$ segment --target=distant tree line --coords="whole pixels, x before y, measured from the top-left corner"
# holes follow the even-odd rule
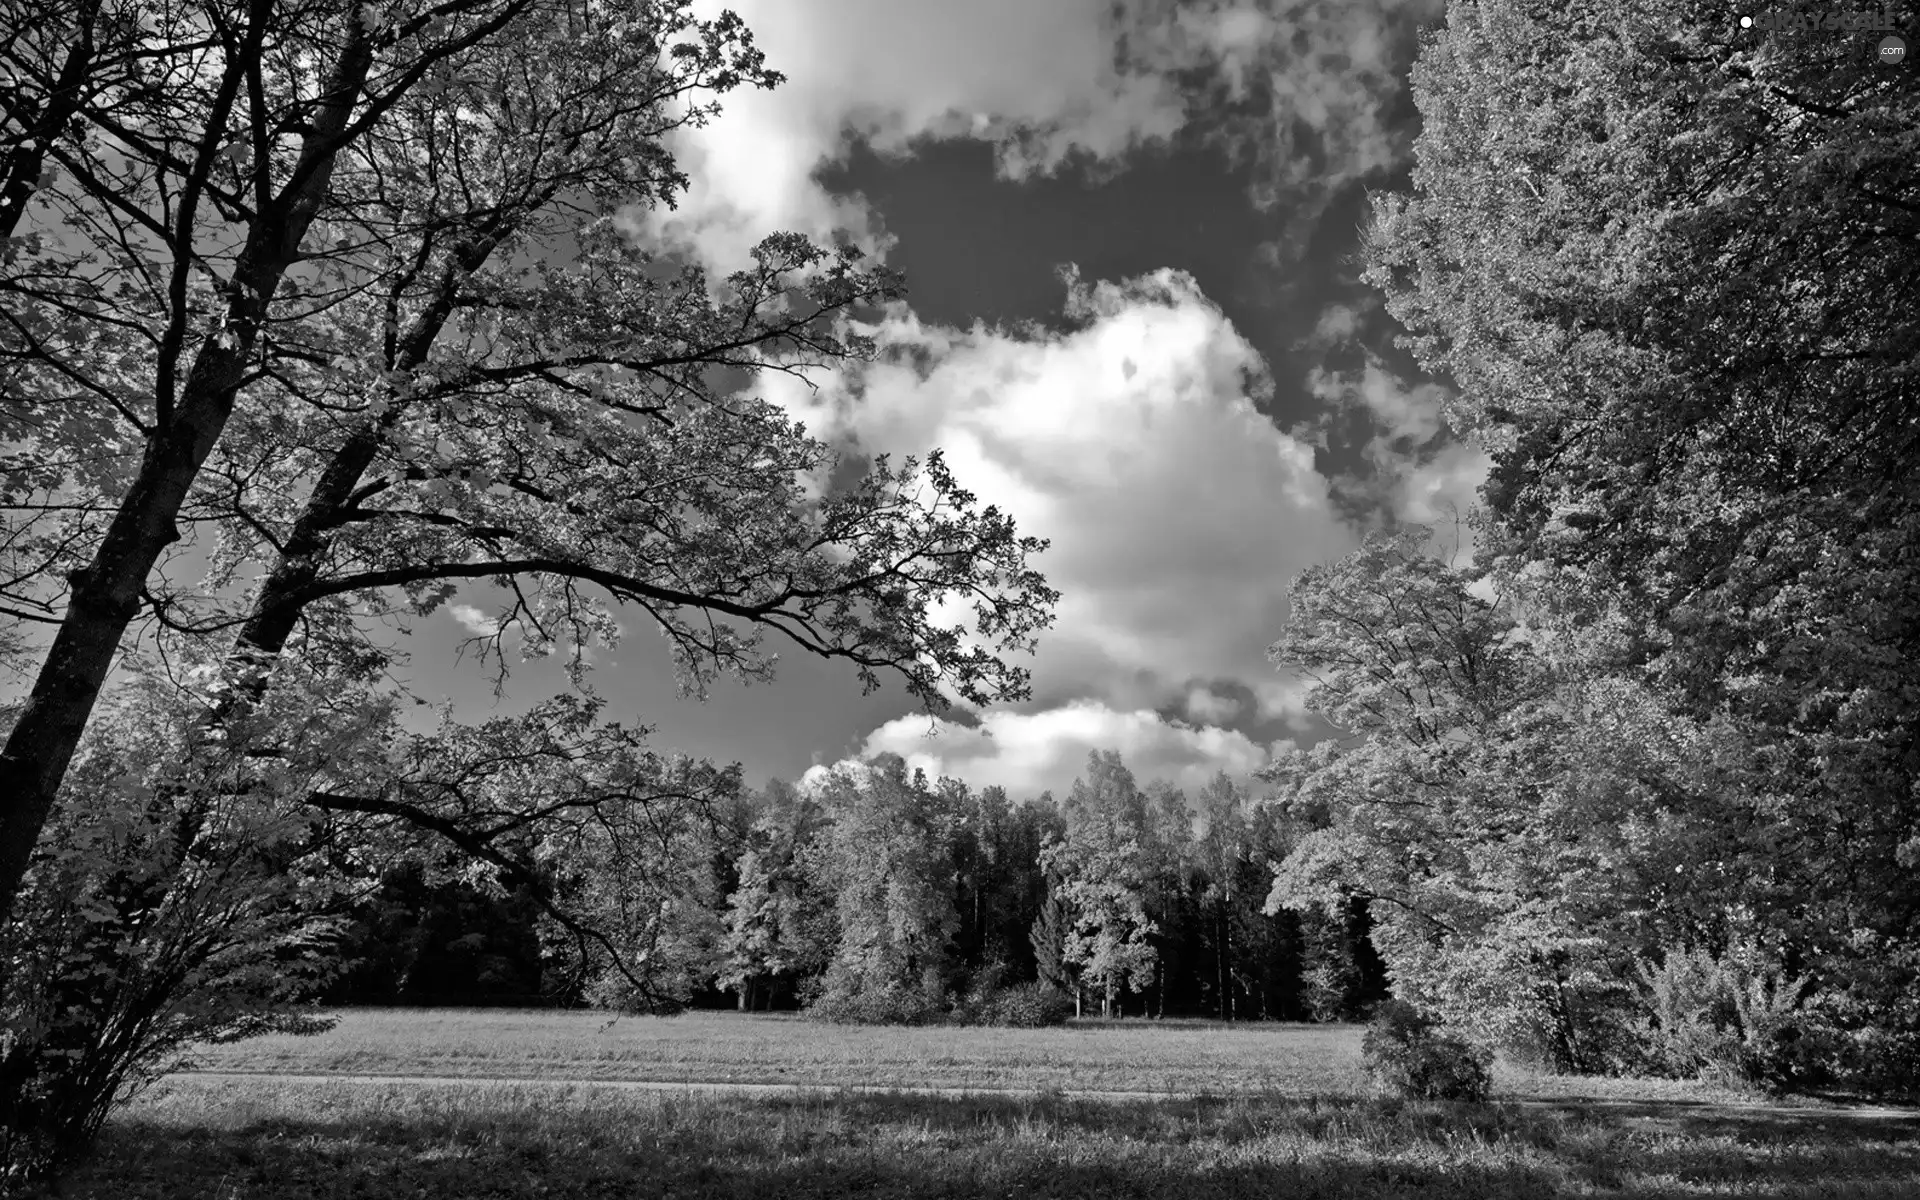
[[[1017,801],[996,785],[977,790],[958,779],[928,780],[893,754],[839,766],[816,785],[801,787],[776,778],[717,804],[700,827],[704,847],[684,860],[705,903],[683,905],[655,947],[656,969],[684,981],[684,1003],[749,1010],[794,1009],[902,1020],[938,1019],[971,997],[1029,982],[1050,989],[1087,1015],[1312,1021],[1355,1019],[1386,992],[1383,968],[1369,941],[1369,907],[1354,897],[1304,909],[1268,908],[1274,868],[1306,831],[1224,773],[1191,796],[1162,781],[1140,786],[1115,751],[1097,751],[1062,803],[1048,793]],[[354,913],[343,942],[351,964],[320,995],[333,1003],[643,1005],[614,971],[584,974],[544,960],[540,909],[512,891],[487,891],[455,878],[432,883],[410,863],[393,871]]]

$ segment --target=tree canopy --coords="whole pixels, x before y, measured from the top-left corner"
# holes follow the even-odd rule
[[[1770,1045],[1759,1056],[1892,1079],[1920,1060],[1920,896],[1912,869],[1920,847],[1920,666],[1917,350],[1920,346],[1920,181],[1913,158],[1920,103],[1909,73],[1880,67],[1858,38],[1825,31],[1744,31],[1715,4],[1456,2],[1423,46],[1413,88],[1423,120],[1410,192],[1377,198],[1367,244],[1368,269],[1422,366],[1456,385],[1446,416],[1493,457],[1471,572],[1427,560],[1421,535],[1382,540],[1299,581],[1294,622],[1275,655],[1319,674],[1316,709],[1352,735],[1276,765],[1302,814],[1321,824],[1281,872],[1283,899],[1354,887],[1392,899],[1376,939],[1397,947],[1399,979],[1462,1013],[1494,1011],[1470,977],[1504,977],[1461,947],[1531,947],[1504,972],[1506,997],[1543,987],[1554,1053],[1579,1060],[1578,1008],[1603,1025],[1608,989],[1634,989],[1633,954],[1691,979],[1688,954],[1706,954],[1752,981],[1806,973],[1805,1039],[1793,1055]]]
[[[15,618],[46,624],[52,641],[0,757],[0,887],[11,897],[127,627],[144,615],[177,636],[227,639],[238,662],[265,665],[292,645],[373,671],[382,661],[360,630],[383,614],[429,615],[467,579],[505,583],[514,599],[501,616],[537,652],[612,634],[609,604],[638,606],[668,637],[689,688],[727,672],[763,679],[773,668],[766,632],[855,665],[869,688],[889,669],[928,705],[1020,695],[1026,674],[1001,655],[1029,648],[1054,596],[1025,561],[1042,547],[993,508],[980,509],[938,458],[854,465],[739,385],[761,370],[796,373],[869,350],[842,318],[899,292],[898,278],[788,234],[768,237],[750,267],[723,280],[649,255],[622,233],[621,206],[669,203],[686,181],[661,144],[668,132],[709,118],[724,91],[779,82],[731,13],[708,21],[667,0],[446,0],[440,4],[201,3],[159,9],[77,0],[42,16],[9,43],[7,263],[0,275],[0,351],[7,363],[4,603]],[[169,547],[188,534],[213,553],[210,578],[181,588],[163,570]],[[949,627],[931,614],[957,600],[972,622]],[[257,570],[265,579],[235,604],[230,593]]]

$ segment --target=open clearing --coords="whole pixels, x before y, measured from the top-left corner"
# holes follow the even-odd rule
[[[613,1023],[593,1014],[484,1011],[352,1011],[333,1033],[311,1038],[270,1038],[204,1051],[206,1067],[243,1076],[182,1073],[160,1083],[109,1123],[96,1158],[67,1181],[67,1197],[240,1200],[589,1197],[694,1200],[801,1197],[1361,1197],[1503,1200],[1573,1197],[1901,1198],[1920,1196],[1920,1113],[1734,1104],[1696,1085],[1556,1080],[1504,1068],[1502,1102],[1486,1105],[1408,1104],[1366,1095],[1355,1028],[1124,1022],[1046,1030],[837,1028],[781,1017],[711,1014]],[[856,1087],[1029,1089],[1015,1094],[937,1095],[856,1091]],[[1183,1098],[1077,1099],[1061,1090],[1205,1092]],[[787,1083],[822,1089],[768,1094],[713,1092],[699,1084]],[[681,1083],[664,1091],[602,1086],[621,1081]],[[434,1077],[436,1082],[365,1079],[370,1074]]]
[[[515,1010],[349,1010],[330,1033],[307,1037],[273,1036],[197,1050],[194,1063],[207,1071],[585,1081],[781,1084],[826,1087],[1161,1093],[1176,1095],[1366,1096],[1358,1027],[1185,1021],[1088,1021],[1051,1029],[912,1028],[826,1025],[788,1015],[692,1013],[670,1018],[620,1017],[594,1013]],[[1540,1099],[1604,1099],[1724,1102],[1738,1098],[1704,1085],[1655,1080],[1569,1079],[1501,1065],[1496,1071],[1496,1090],[1503,1096]]]

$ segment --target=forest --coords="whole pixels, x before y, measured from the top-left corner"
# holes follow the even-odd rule
[[[432,881],[413,864],[389,877],[353,921],[345,940],[356,964],[320,994],[328,1002],[371,1004],[588,1004],[613,1010],[675,1004],[805,1010],[837,1020],[1062,1020],[1067,1014],[1305,1021],[1355,1019],[1387,991],[1368,937],[1367,905],[1356,897],[1302,911],[1269,906],[1273,863],[1284,859],[1302,827],[1223,773],[1192,798],[1162,782],[1139,785],[1115,752],[1096,752],[1063,802],[1046,793],[1014,802],[999,786],[974,790],[958,779],[928,780],[894,754],[840,766],[800,788],[776,778],[703,814],[676,865],[655,874],[680,886],[655,900],[664,916],[648,947],[661,997],[642,996],[615,970],[542,952],[537,908],[454,880]]]
[[[869,690],[887,680],[933,712],[1020,701],[1061,597],[1040,571],[1048,545],[969,491],[937,447],[909,459],[851,454],[741,383],[873,358],[856,318],[902,296],[903,279],[845,246],[775,232],[725,279],[642,248],[618,214],[671,203],[690,183],[665,144],[715,114],[725,93],[779,86],[742,20],[670,0],[219,0],[161,5],[54,0],[0,7],[0,657],[27,682],[0,711],[0,1173],[34,1175],[79,1155],[123,1096],[186,1045],[324,1025],[315,1002],[533,1001],[655,1012],[689,1004],[796,1007],[838,1020],[1030,1022],[1088,1015],[1352,1020],[1389,994],[1476,1043],[1569,1072],[1722,1076],[1760,1087],[1901,1095],[1920,1077],[1920,82],[1825,30],[1743,34],[1707,0],[1457,0],[1423,37],[1410,88],[1421,118],[1409,186],[1372,197],[1362,268],[1422,368],[1448,383],[1447,428],[1492,460],[1479,505],[1450,536],[1394,520],[1294,580],[1272,663],[1299,676],[1328,735],[1187,796],[1096,752],[1067,796],[1022,796],[919,775],[888,755],[751,790],[735,768],[661,749],[592,694],[584,648],[612,638],[616,610],[666,637],[685,693],[771,678],[779,652],[849,665]],[[566,657],[577,687],[513,716],[473,722],[395,683],[393,638],[480,580],[502,588],[523,650]],[[169,569],[190,544],[205,570]]]

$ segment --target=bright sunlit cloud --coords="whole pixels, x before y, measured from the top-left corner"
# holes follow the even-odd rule
[[[1067,272],[1067,310],[1078,326],[1068,332],[932,326],[900,307],[868,331],[881,346],[881,361],[816,378],[818,392],[787,381],[760,388],[824,437],[899,456],[941,446],[961,485],[1013,515],[1021,530],[1052,541],[1037,563],[1063,596],[1033,663],[1034,697],[1016,710],[1042,728],[1133,729],[1159,709],[1182,710],[1199,728],[1164,731],[1152,745],[1189,747],[1236,771],[1262,752],[1230,727],[1237,721],[1301,721],[1300,690],[1275,675],[1264,653],[1285,622],[1287,585],[1300,569],[1350,549],[1357,535],[1334,511],[1309,446],[1274,427],[1253,405],[1269,384],[1261,357],[1185,273],[1165,270],[1129,281],[1087,283]],[[1208,682],[1229,680],[1254,701],[1230,700]]]

